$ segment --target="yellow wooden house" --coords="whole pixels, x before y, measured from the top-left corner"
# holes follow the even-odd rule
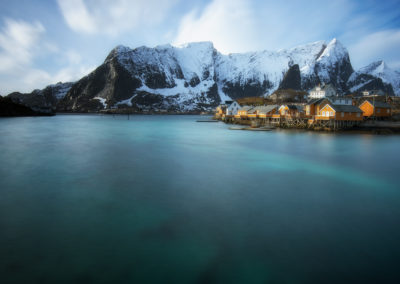
[[[390,117],[392,114],[392,106],[389,104],[384,102],[365,100],[359,107],[363,112],[363,116],[366,117],[374,117],[381,118]]]
[[[269,117],[276,113],[278,108],[278,105],[266,105],[264,106],[258,106],[254,107],[248,111],[248,117],[251,118],[264,118]]]
[[[236,116],[235,114],[235,118],[242,118],[247,119],[248,117],[248,113],[252,108],[253,110],[254,106],[250,106],[247,105],[243,106],[238,110]]]
[[[321,108],[318,113],[315,117],[315,120],[325,120],[348,121],[362,121],[363,119],[363,113],[361,109],[355,106],[351,105],[336,105],[330,104],[328,103]]]
[[[289,104],[287,105],[281,105],[279,109],[279,114],[282,116],[286,116],[299,117],[304,115],[304,107],[301,105],[293,105]]]

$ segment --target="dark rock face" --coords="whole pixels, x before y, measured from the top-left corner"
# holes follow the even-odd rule
[[[231,82],[224,82],[224,87],[222,88],[223,92],[229,96],[233,99],[243,98],[244,97],[248,97],[263,96],[272,86],[271,82],[267,81],[269,80],[264,80],[261,84],[259,81],[253,80],[254,81],[249,81],[245,84],[243,85],[238,82],[233,83]]]
[[[47,116],[54,115],[54,113],[52,112],[46,112],[36,111],[31,108],[27,106],[22,104],[16,103],[10,98],[8,97],[2,98],[4,97],[0,97],[0,117],[4,117],[25,116]]]
[[[212,105],[214,107],[218,106],[221,102],[221,101],[220,97],[218,93],[218,89],[217,84],[214,84],[209,90],[206,94],[209,99],[214,102]]]
[[[268,97],[273,103],[278,104],[291,102],[292,103],[302,103],[306,102],[306,98],[308,94],[307,92],[294,90],[292,89],[281,89],[283,90],[278,90],[274,92],[271,96]]]
[[[310,76],[302,78],[301,82],[302,84],[301,90],[309,90],[320,84],[321,84],[321,82],[317,75],[315,74],[312,76]]]
[[[198,76],[194,76],[190,81],[189,85],[192,87],[194,87],[198,85],[199,83],[200,85],[200,80]]]
[[[281,83],[280,84],[278,89],[280,90],[284,89],[301,90],[301,76],[299,66],[300,65],[296,64],[292,66],[291,66],[287,72],[286,73]]]
[[[171,84],[169,84],[166,80],[166,78],[165,73],[164,73],[159,70],[154,70],[152,73],[151,68],[149,71],[148,69],[144,76],[145,80],[145,84],[149,87],[153,89],[167,88],[171,88],[175,86]]]
[[[116,59],[107,62],[100,66],[94,71],[74,84],[68,93],[59,103],[57,107],[57,111],[77,111],[81,112],[98,111],[104,108],[103,104],[95,97],[103,98],[108,106],[112,106],[119,101],[128,99],[133,96],[135,90],[142,85],[140,80],[132,76],[120,65]]]
[[[162,108],[162,107],[164,103],[164,97],[161,95],[152,94],[147,92],[141,91],[140,91],[132,98],[131,102],[133,106],[139,110],[144,109],[142,108],[158,109]]]

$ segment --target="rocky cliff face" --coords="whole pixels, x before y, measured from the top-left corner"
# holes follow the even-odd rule
[[[289,68],[280,84],[278,89],[281,90],[291,89],[294,90],[301,90],[301,76],[299,66],[297,63]]]
[[[119,46],[112,50],[103,63],[93,72],[72,84],[50,86],[42,91],[35,91],[29,95],[13,94],[9,95],[22,101],[32,106],[37,99],[39,105],[53,108],[56,106],[58,111],[78,112],[97,111],[110,109],[127,108],[135,110],[174,111],[181,112],[210,110],[222,101],[252,96],[268,96],[278,89],[291,89],[307,91],[319,83],[329,83],[335,86],[340,95],[372,87],[377,88],[381,87],[388,91],[400,95],[400,74],[380,64],[374,64],[354,72],[347,49],[338,41],[334,39],[328,44],[322,41],[275,52],[265,51],[225,55],[218,52],[210,42],[191,43],[178,47],[168,45],[158,46],[154,48],[140,47],[135,49]],[[55,91],[55,86],[59,86],[64,92]]]

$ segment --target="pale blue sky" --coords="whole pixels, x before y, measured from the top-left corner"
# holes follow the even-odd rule
[[[143,45],[152,47],[161,44],[169,43],[176,44],[193,41],[212,41],[217,49],[223,53],[281,49],[319,40],[330,41],[335,36],[348,48],[353,66],[357,69],[377,60],[385,60],[392,69],[400,69],[400,0],[313,0],[305,1],[295,0],[281,1],[233,0],[89,0],[45,0],[41,1],[23,0],[0,0],[0,94],[4,95],[12,91],[28,91],[61,81],[69,81],[78,79],[92,70],[102,62],[113,47],[122,44],[133,48]]]

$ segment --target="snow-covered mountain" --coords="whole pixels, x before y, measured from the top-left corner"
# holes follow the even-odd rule
[[[353,71],[347,50],[335,39],[327,44],[322,41],[309,44],[286,50],[280,50],[276,52],[266,51],[224,55],[218,52],[211,42],[191,43],[177,47],[169,45],[158,46],[154,48],[142,47],[132,49],[123,46],[119,46],[112,50],[103,64],[93,72],[76,83],[60,104],[60,109],[68,111],[92,109],[112,108],[126,106],[141,109],[146,109],[184,111],[208,109],[217,105],[224,100],[250,96],[267,96],[278,88],[288,70],[295,65],[299,65],[291,72],[300,72],[301,88],[307,90],[319,83],[333,83],[342,94],[347,91],[346,83]],[[290,80],[284,85],[291,87]],[[296,78],[295,75],[287,78]],[[299,86],[293,82],[293,86]]]
[[[219,53],[210,42],[191,43],[179,46],[164,45],[153,48],[141,47],[134,49],[119,45],[111,51],[103,63],[93,72],[71,85],[66,86],[55,100],[59,111],[98,111],[104,109],[129,107],[133,109],[143,110],[195,111],[211,109],[224,100],[253,96],[268,96],[278,89],[299,89],[307,91],[319,83],[329,83],[335,86],[340,94],[358,91],[368,87],[383,87],[388,91],[400,95],[400,77],[398,72],[392,71],[383,64],[373,64],[354,72],[347,49],[338,40],[334,39],[328,43],[320,41],[285,50],[238,53],[226,55]]]
[[[389,94],[394,94],[400,97],[400,72],[395,71],[388,67],[384,61],[376,61],[361,69],[353,73],[349,79],[350,90],[353,91],[379,89],[385,90]]]

